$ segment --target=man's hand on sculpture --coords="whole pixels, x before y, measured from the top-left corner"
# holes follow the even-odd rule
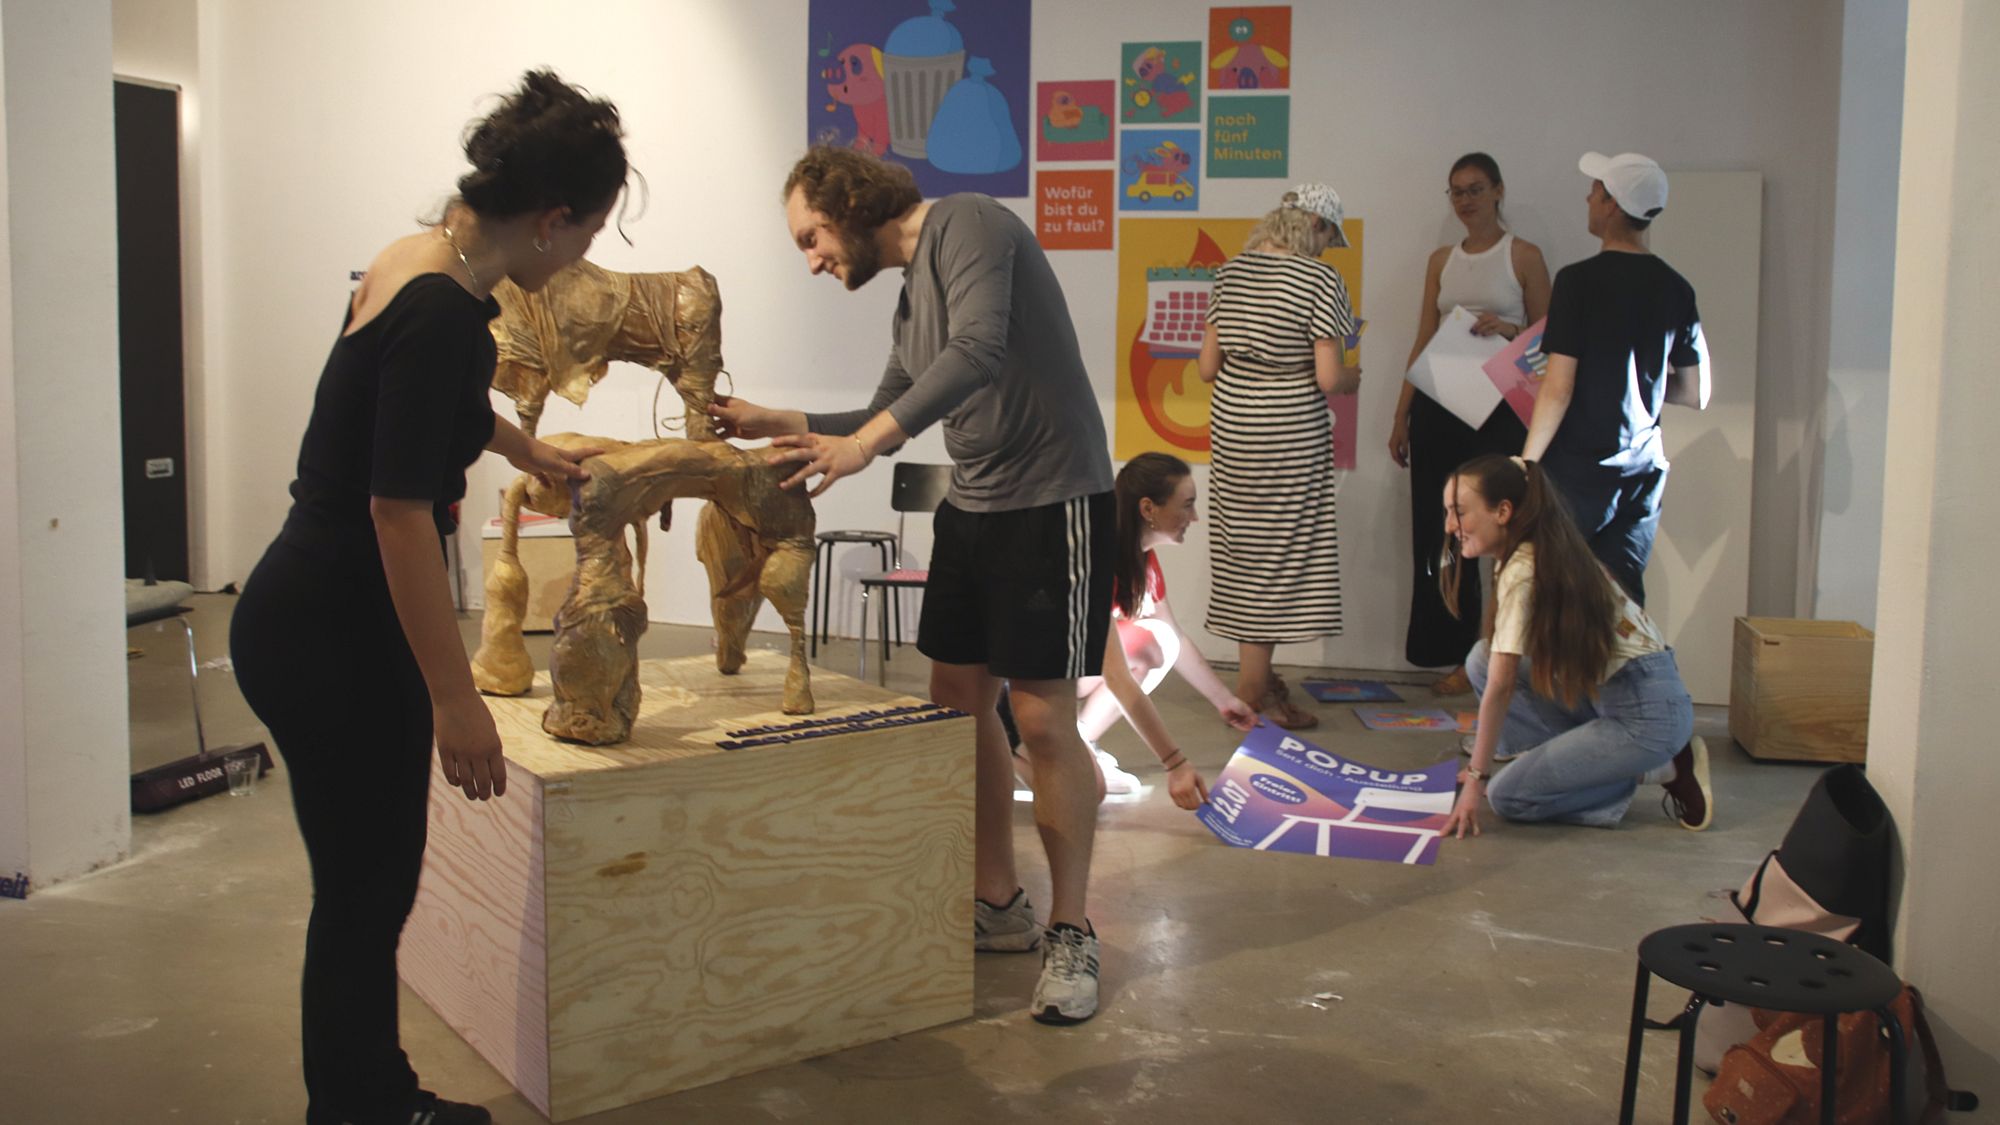
[[[479,696],[473,695],[455,702],[433,707],[434,734],[443,774],[447,783],[462,789],[468,800],[483,800],[504,795],[506,788],[506,764],[499,735],[487,706]]]
[[[766,460],[771,465],[804,465],[782,483],[780,487],[788,489],[802,486],[810,476],[821,475],[820,483],[807,495],[813,499],[825,492],[835,480],[863,471],[870,460],[858,439],[852,436],[833,436],[807,433],[803,434],[780,434],[772,440],[773,453]]]
[[[770,409],[731,396],[717,395],[708,407],[708,414],[718,435],[727,438],[755,439],[802,434],[806,429],[803,413]]]
[[[521,471],[535,475],[546,485],[552,486],[561,481],[582,481],[590,479],[590,475],[580,464],[583,460],[606,453],[606,449],[594,446],[574,449],[563,449],[537,439],[532,442],[526,455],[520,458],[510,458],[510,463]]]

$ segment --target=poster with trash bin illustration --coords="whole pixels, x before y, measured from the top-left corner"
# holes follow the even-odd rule
[[[1002,198],[1028,196],[1028,146],[1032,143],[1029,68],[1031,0],[812,0],[809,13],[808,70],[808,142],[849,145],[909,166],[926,198],[974,190]]]

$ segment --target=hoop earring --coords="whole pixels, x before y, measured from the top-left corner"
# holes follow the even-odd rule
[[[538,237],[532,243],[533,247],[537,252],[546,253],[551,249],[551,243],[545,239]]]

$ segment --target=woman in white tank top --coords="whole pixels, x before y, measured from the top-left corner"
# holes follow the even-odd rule
[[[1457,694],[1471,690],[1461,667],[1466,654],[1479,638],[1482,617],[1479,583],[1462,583],[1457,617],[1447,610],[1437,586],[1437,565],[1445,538],[1439,498],[1445,482],[1460,464],[1485,454],[1519,455],[1526,438],[1525,426],[1505,403],[1498,405],[1478,429],[1471,428],[1405,380],[1394,418],[1388,447],[1396,463],[1411,470],[1413,589],[1405,657],[1416,666],[1453,668],[1436,687],[1441,694]],[[1539,248],[1505,230],[1500,213],[1506,189],[1496,162],[1483,152],[1462,156],[1451,168],[1447,190],[1454,212],[1467,229],[1465,239],[1435,251],[1429,259],[1419,327],[1409,360],[1412,364],[1430,342],[1444,315],[1457,305],[1479,315],[1474,332],[1511,338],[1546,315],[1551,287],[1549,272]]]

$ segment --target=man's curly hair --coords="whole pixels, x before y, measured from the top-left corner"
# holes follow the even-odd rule
[[[923,201],[911,171],[901,165],[880,159],[854,148],[816,144],[795,164],[785,183],[780,201],[788,201],[795,189],[802,190],[806,206],[821,213],[847,240],[863,239]]]

